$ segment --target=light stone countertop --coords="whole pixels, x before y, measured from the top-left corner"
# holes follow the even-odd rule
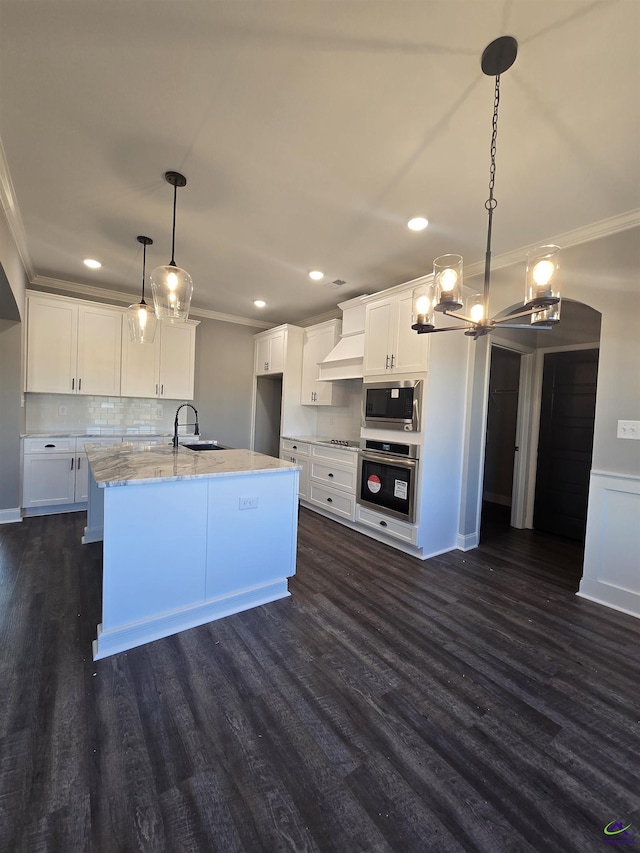
[[[301,466],[245,449],[237,449],[206,451],[192,451],[182,447],[140,446],[129,442],[110,447],[86,446],[85,450],[96,482],[100,488],[166,482],[222,476],[236,476],[301,470]]]
[[[302,442],[310,444],[333,447],[337,449],[346,450],[354,452],[358,452],[360,446],[350,446],[332,443],[330,438],[315,436],[304,436],[282,435],[280,439]]]

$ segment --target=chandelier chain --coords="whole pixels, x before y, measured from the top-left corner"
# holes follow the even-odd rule
[[[490,151],[491,158],[489,184],[489,197],[485,203],[486,210],[493,210],[497,205],[497,200],[495,200],[493,194],[495,183],[496,161],[497,137],[498,117],[498,113],[500,97],[500,75],[496,75],[493,116],[492,123],[492,133]]]

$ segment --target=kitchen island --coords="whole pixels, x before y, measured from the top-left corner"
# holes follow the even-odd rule
[[[87,522],[83,543],[103,540],[103,586],[102,619],[92,648],[95,660],[252,607],[289,596],[287,579],[295,573],[297,536],[297,499],[299,466],[248,450],[220,450],[197,452],[183,448],[140,446],[125,443],[111,448],[86,447],[91,470]]]

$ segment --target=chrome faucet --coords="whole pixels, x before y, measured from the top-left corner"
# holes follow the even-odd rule
[[[177,448],[179,446],[178,437],[178,416],[181,409],[185,407],[192,408],[195,414],[195,424],[183,424],[183,426],[195,426],[194,433],[196,435],[200,435],[197,409],[191,404],[186,403],[179,406],[176,411],[174,423],[173,448]]]

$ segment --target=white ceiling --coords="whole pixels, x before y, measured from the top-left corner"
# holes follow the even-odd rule
[[[342,299],[391,286],[431,271],[432,258],[449,250],[463,254],[468,265],[483,260],[494,79],[482,75],[479,62],[483,47],[500,34],[512,34],[520,44],[516,65],[502,76],[493,247],[496,257],[612,218],[605,231],[640,209],[640,3],[545,0],[391,0],[291,0],[108,0],[0,0],[0,134],[18,208],[13,227],[26,233],[25,253],[31,274],[138,294],[143,250],[135,236],[149,234],[148,270],[170,259],[172,189],[162,178],[168,168],[185,173],[189,184],[178,192],[176,261],[194,277],[194,307],[276,323],[295,322],[324,312]],[[306,273],[315,267],[347,283],[339,290],[311,282]],[[406,219],[421,213],[432,223],[426,233],[409,232]],[[102,260],[102,269],[92,274],[80,263],[87,255]],[[269,303],[262,312],[251,304],[257,297]]]

